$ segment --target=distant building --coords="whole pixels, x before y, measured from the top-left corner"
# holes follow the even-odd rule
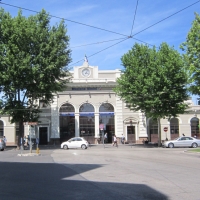
[[[85,137],[90,143],[98,143],[103,133],[107,132],[108,136],[108,143],[111,143],[114,133],[119,139],[123,133],[126,139],[129,143],[141,143],[148,139],[148,141],[158,143],[158,127],[157,122],[146,118],[144,113],[131,111],[123,101],[117,96],[113,90],[116,84],[116,80],[121,74],[120,70],[98,70],[98,66],[90,66],[86,60],[82,66],[76,66],[72,72],[73,77],[72,82],[68,84],[68,88],[64,91],[54,96],[54,102],[49,106],[45,105],[44,102],[40,101],[41,112],[38,125],[34,127],[25,126],[25,135],[30,135],[34,138],[39,137],[40,144],[59,144],[63,141],[65,141],[72,137],[77,136]],[[200,105],[193,105],[192,100],[189,100],[190,105],[189,112],[176,118],[172,118],[169,122],[166,118],[161,120],[161,140],[172,139],[182,135],[183,132],[186,136],[192,136],[196,135],[199,139],[199,129]],[[5,135],[8,141],[6,145],[13,145],[17,144],[18,128],[17,124],[10,124],[9,117],[7,116],[1,116],[0,121],[0,137]],[[168,131],[164,132],[164,127]]]

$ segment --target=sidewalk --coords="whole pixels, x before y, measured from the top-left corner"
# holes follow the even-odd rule
[[[118,148],[158,148],[158,145],[156,144],[150,144],[152,143],[146,144],[137,144],[134,143],[130,144],[118,144]],[[107,143],[105,144],[91,144],[90,143],[89,148],[103,148],[104,145],[104,148],[114,148],[112,144],[111,143]],[[38,146],[39,150],[56,149],[60,149],[60,145],[40,145]],[[7,150],[15,150],[20,151],[22,150],[20,149],[16,149],[18,148],[14,146],[12,147],[10,146],[5,149]],[[29,153],[30,151],[29,147],[28,149],[26,149],[28,148],[24,149],[21,151],[25,152]],[[32,152],[36,152],[36,148],[34,148],[36,147],[32,148]]]
[[[158,148],[158,146],[159,145],[150,143],[148,144],[138,144],[132,143],[134,144],[118,144],[118,147],[121,148],[131,147],[132,149],[132,147],[137,148]],[[90,147],[100,147],[105,146],[107,148],[112,148],[113,146],[110,142],[109,144],[105,143],[107,144],[90,144]]]

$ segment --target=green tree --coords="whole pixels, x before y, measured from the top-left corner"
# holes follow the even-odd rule
[[[161,141],[160,118],[166,118],[176,117],[177,115],[185,112],[185,109],[189,106],[183,101],[188,99],[187,88],[186,89],[187,79],[187,75],[184,68],[184,63],[182,58],[180,54],[172,48],[169,47],[166,43],[162,43],[157,51],[156,48],[150,48],[147,46],[136,44],[132,47],[132,49],[121,58],[124,68],[121,76],[117,81],[117,85],[115,91],[129,106],[133,110],[139,110],[145,113],[146,117],[149,118],[157,119],[159,129],[158,133],[159,139],[159,146]]]
[[[51,27],[50,24],[50,16],[43,10],[34,16],[30,16],[27,18],[23,16],[21,11],[19,11],[17,16],[13,17],[2,9],[0,11],[0,67],[0,78],[1,106],[1,113],[11,115],[11,123],[18,122],[19,124],[20,137],[23,137],[23,122],[30,121],[37,121],[39,116],[39,105],[38,101],[41,100],[48,104],[53,101],[53,94],[64,89],[70,78],[70,74],[68,69],[66,66],[71,62],[69,46],[69,37],[66,35],[67,31],[63,21]]]
[[[181,46],[182,50],[183,50],[186,52],[185,57],[185,64],[189,66],[190,76],[190,85],[189,90],[190,90],[192,94],[200,95],[200,17],[196,12],[195,14],[195,19],[192,24],[192,26],[187,36],[186,42],[184,42]]]

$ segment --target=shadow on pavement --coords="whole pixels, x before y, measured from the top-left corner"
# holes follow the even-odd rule
[[[0,189],[1,199],[17,200],[30,199],[38,199],[36,200],[45,199],[57,199],[55,200],[64,199],[89,199],[93,200],[108,199],[112,200],[120,199],[143,200],[153,200],[157,199],[162,200],[166,200],[169,198],[161,193],[143,184],[110,183],[106,182],[97,182],[89,181],[83,178],[80,173],[78,175],[74,169],[78,168],[82,172],[90,171],[103,166],[101,165],[89,164],[91,165],[81,164],[68,165],[49,163],[32,163],[22,162],[21,157],[19,158],[21,162],[0,162],[0,178],[1,180],[0,185],[1,185]]]

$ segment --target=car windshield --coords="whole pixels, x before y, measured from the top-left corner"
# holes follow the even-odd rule
[[[180,137],[178,137],[172,140],[178,140],[182,138]]]
[[[74,138],[72,138],[67,141],[69,142],[77,140]]]

